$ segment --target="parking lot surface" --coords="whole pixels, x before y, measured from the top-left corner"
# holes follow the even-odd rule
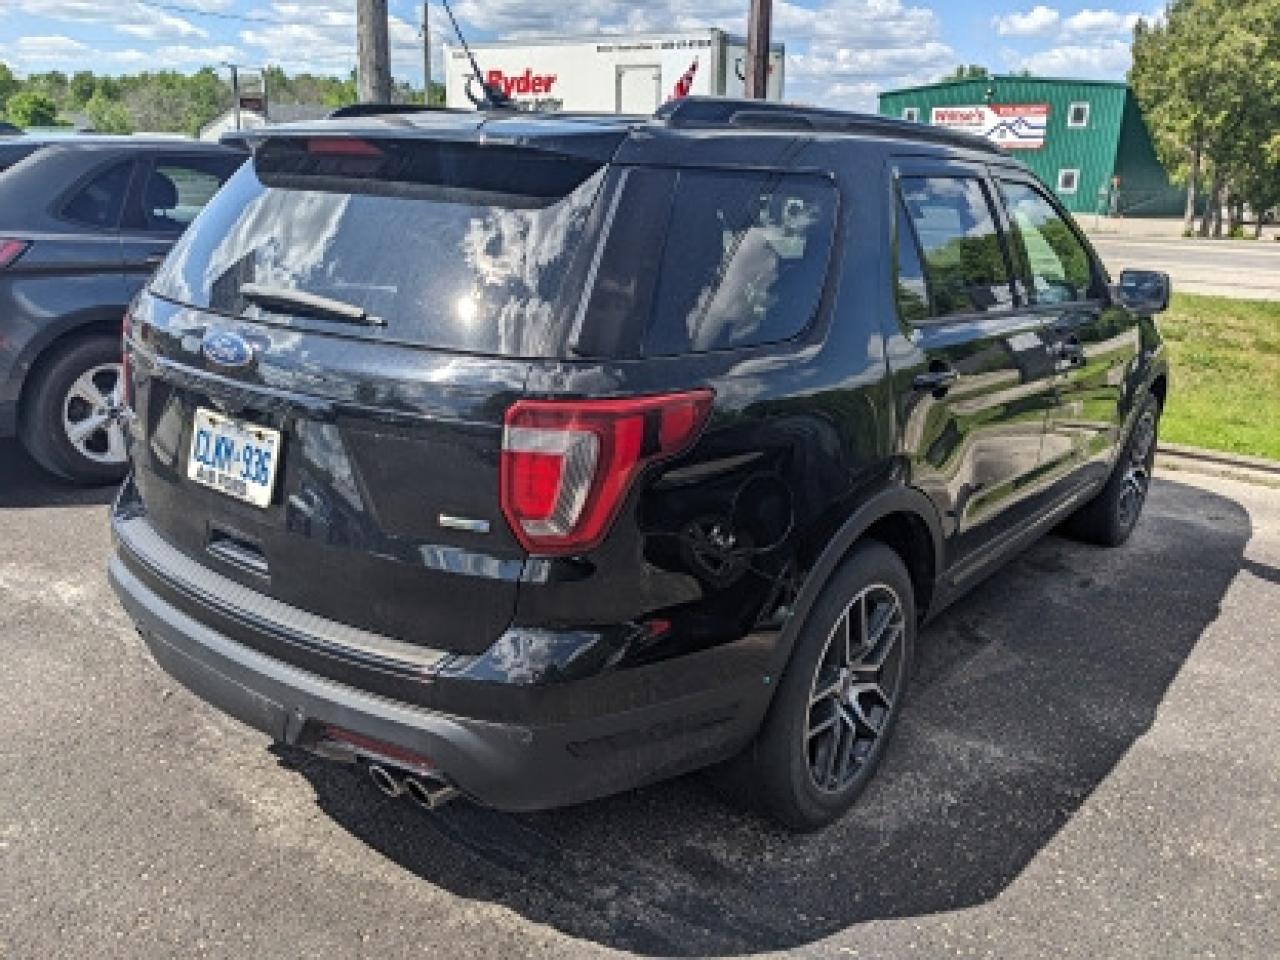
[[[456,803],[433,815],[384,797],[353,770],[281,749],[202,704],[154,667],[105,583],[107,491],[77,491],[41,477],[10,443],[0,444],[0,958],[587,956],[613,950],[677,956],[779,952],[822,957],[1280,957],[1280,490],[1182,474],[1159,479],[1130,546],[1109,552],[1051,536],[1004,569],[924,631],[917,674],[897,738],[876,781],[847,820],[818,835],[796,838],[724,805],[698,776],[564,811],[509,817]]]
[[[1174,291],[1251,299],[1280,300],[1280,243],[1273,241],[1177,238],[1161,239],[1130,237],[1091,233],[1090,240],[1114,278],[1118,279],[1121,269],[1128,268],[1161,270],[1170,274]]]

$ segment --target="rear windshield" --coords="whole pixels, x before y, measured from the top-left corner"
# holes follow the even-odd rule
[[[455,351],[522,357],[671,355],[787,340],[804,329],[818,306],[832,241],[836,194],[829,180],[804,175],[607,167],[524,149],[422,144],[395,162],[345,146],[339,164],[300,152],[271,156],[260,149],[203,211],[152,282],[155,294],[202,309],[352,336],[387,339]],[[359,308],[377,323],[353,325],[330,319],[273,314],[281,308],[241,294],[246,283],[341,301]]]

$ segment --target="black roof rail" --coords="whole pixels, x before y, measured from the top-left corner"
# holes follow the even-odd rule
[[[446,108],[417,104],[365,103],[358,103],[337,108],[327,116],[332,119],[336,118],[386,115],[444,110]]]
[[[986,138],[939,127],[869,114],[827,108],[800,106],[770,101],[706,97],[687,97],[662,104],[653,116],[671,128],[688,129],[727,127],[742,129],[804,130],[881,136],[936,143],[996,154],[1004,153],[996,144]]]

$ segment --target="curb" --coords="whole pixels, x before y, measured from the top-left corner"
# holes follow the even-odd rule
[[[1185,472],[1231,479],[1280,489],[1280,462],[1254,457],[1239,455],[1174,444],[1161,443],[1157,448],[1158,464],[1163,468],[1178,472]]]
[[[1161,442],[1157,448],[1157,452],[1173,455],[1177,457],[1203,461],[1219,465],[1271,473],[1280,478],[1280,461],[1177,444]]]

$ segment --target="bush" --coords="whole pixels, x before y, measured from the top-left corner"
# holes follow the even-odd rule
[[[6,110],[10,121],[19,127],[51,126],[56,123],[58,110],[55,101],[43,93],[25,90],[14,94],[7,99]]]
[[[100,91],[96,91],[85,104],[85,112],[94,130],[103,133],[127,134],[133,131],[131,119],[128,111],[122,103],[106,98]]]

